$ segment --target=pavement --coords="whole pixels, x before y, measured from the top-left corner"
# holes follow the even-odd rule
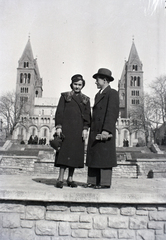
[[[166,178],[151,178],[153,179],[142,178],[138,179],[134,178],[112,178],[112,185],[110,189],[100,189],[84,188],[83,186],[86,182],[86,177],[79,175],[75,175],[75,180],[79,186],[76,188],[72,188],[68,187],[65,182],[63,189],[59,189],[55,187],[56,181],[56,176],[52,175],[44,175],[29,176],[17,175],[0,175],[0,200],[12,200],[31,201],[54,202],[75,202],[106,203],[139,204],[166,204]]]

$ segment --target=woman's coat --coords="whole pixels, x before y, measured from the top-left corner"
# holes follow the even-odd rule
[[[82,137],[82,133],[83,129],[88,129],[90,125],[90,116],[91,118],[90,109],[90,102],[88,97],[81,93],[77,95],[72,91],[68,92],[62,93],[58,104],[57,109],[55,116],[55,126],[62,126],[62,133],[64,134],[65,138],[62,144],[60,151],[56,153],[55,166],[59,166],[63,165],[69,167],[84,167],[84,142]]]
[[[104,89],[102,93],[97,93],[95,97],[95,102],[93,108],[91,127],[88,144],[87,153],[86,165],[89,167],[94,168],[109,168],[117,166],[116,149],[115,143],[116,139],[116,123],[119,113],[119,96],[117,91],[113,89],[112,90],[109,86]],[[113,136],[112,138],[105,141],[95,140],[97,134],[101,134],[102,131],[106,131],[112,134]]]

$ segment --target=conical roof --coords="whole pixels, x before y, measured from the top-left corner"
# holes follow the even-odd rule
[[[130,52],[128,60],[128,64],[133,63],[135,61],[136,62],[140,62],[139,55],[138,57],[137,49],[136,49],[134,41],[133,41]]]
[[[30,40],[29,38],[28,41],[26,45],[22,55],[20,59],[20,61],[25,60],[23,59],[28,59],[30,61],[34,61],[34,58],[31,45]]]

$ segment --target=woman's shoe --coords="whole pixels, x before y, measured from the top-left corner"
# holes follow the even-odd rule
[[[67,186],[74,188],[78,187],[77,186],[77,184],[73,181],[68,181],[67,179]]]
[[[63,182],[62,181],[58,181],[56,184],[56,187],[59,188],[63,188]]]

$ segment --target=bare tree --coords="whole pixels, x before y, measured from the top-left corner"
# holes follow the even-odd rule
[[[157,125],[161,125],[161,124],[165,123],[166,109],[166,76],[161,76],[157,78],[150,84],[151,94],[151,105],[154,112],[156,112],[157,121],[158,121]]]
[[[144,97],[139,100],[139,104],[138,104],[131,109],[130,112],[130,131],[131,133],[136,132],[142,132],[145,137],[145,143],[147,146],[148,142],[149,134],[149,130],[150,122],[149,124],[148,114],[145,110],[145,97]]]
[[[23,101],[20,101],[20,97],[14,92],[7,92],[0,97],[0,115],[3,120],[3,122],[5,125],[7,135],[10,134],[12,135],[14,129],[18,122],[19,123],[21,120],[21,115],[29,113],[27,111],[27,103]]]

